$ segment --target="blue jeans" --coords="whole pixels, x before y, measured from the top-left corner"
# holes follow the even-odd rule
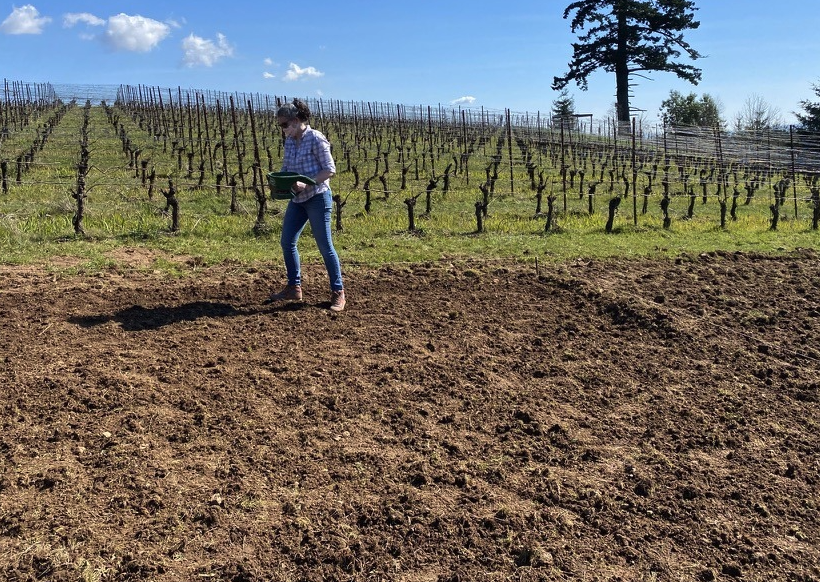
[[[343,290],[343,283],[340,262],[332,242],[331,229],[332,199],[332,191],[328,190],[322,194],[318,194],[302,203],[289,202],[287,206],[283,220],[280,242],[282,247],[289,285],[301,285],[300,257],[298,252],[297,243],[304,228],[309,220],[313,235],[323,259],[328,274],[331,291]]]

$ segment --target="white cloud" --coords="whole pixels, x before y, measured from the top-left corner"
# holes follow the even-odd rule
[[[70,28],[74,26],[78,23],[83,23],[92,26],[102,26],[106,24],[105,20],[89,13],[66,13],[63,17],[63,26],[66,28]]]
[[[450,104],[453,105],[471,104],[475,102],[476,98],[472,96],[463,96],[459,98],[451,101]]]
[[[284,81],[293,81],[305,77],[320,77],[324,75],[324,73],[311,66],[304,68],[299,67],[296,63],[290,63],[288,70],[284,77]]]
[[[264,72],[263,73],[263,78],[270,79],[275,78],[275,75],[272,73],[266,71]]]
[[[138,52],[147,52],[153,49],[170,34],[170,27],[166,24],[152,19],[137,15],[128,15],[121,13],[109,18],[105,37],[108,44],[115,50]]]
[[[183,61],[186,66],[191,67],[199,65],[207,67],[210,67],[223,58],[233,56],[233,48],[228,42],[226,37],[222,34],[218,32],[216,42],[211,40],[196,36],[192,33],[182,42],[182,46],[184,54]]]
[[[266,66],[272,66],[274,65],[274,61],[270,58],[268,57],[263,60],[263,64]]]
[[[21,7],[17,7],[13,8],[12,12],[0,25],[0,32],[8,34],[41,34],[45,25],[52,21],[50,17],[41,17],[38,10],[32,5],[28,4]]]

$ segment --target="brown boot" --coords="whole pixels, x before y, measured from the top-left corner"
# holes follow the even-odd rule
[[[302,301],[302,290],[300,285],[286,285],[280,292],[272,294],[264,303],[268,304],[280,301]]]
[[[340,290],[338,291],[332,291],[331,299],[330,310],[336,312],[340,312],[344,310],[346,303],[344,290]]]

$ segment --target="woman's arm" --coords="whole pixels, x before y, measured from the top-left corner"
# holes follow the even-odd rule
[[[335,171],[328,169],[322,169],[319,173],[312,177],[312,178],[317,185],[331,178],[335,175]],[[299,181],[294,183],[292,188],[294,192],[298,193],[304,190],[309,184]]]
[[[336,169],[335,163],[332,156],[330,144],[328,140],[322,135],[318,133],[316,135],[317,138],[314,153],[322,170],[317,175],[311,177],[318,183],[323,182],[335,175]]]
[[[314,181],[318,184],[325,181],[330,179],[335,175],[335,171],[328,169],[322,169],[319,173],[312,177]]]

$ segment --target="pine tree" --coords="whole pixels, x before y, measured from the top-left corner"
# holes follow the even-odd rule
[[[695,6],[693,0],[578,0],[570,4],[564,11],[564,20],[574,13],[571,23],[571,32],[586,31],[578,36],[579,42],[573,44],[573,57],[564,76],[554,78],[553,89],[560,90],[573,81],[583,90],[587,90],[587,77],[599,68],[616,74],[616,107],[618,122],[630,122],[630,78],[646,71],[672,72],[695,85],[701,80],[701,70],[691,65],[676,61],[682,51],[694,61],[702,56],[683,39],[683,31],[699,28],[700,22],[694,20]]]
[[[795,116],[800,123],[803,130],[811,132],[816,132],[820,133],[820,102],[813,102],[806,99],[799,102],[801,107],[805,113],[795,112]],[[820,98],[820,84],[813,84],[812,88],[816,95]]]
[[[663,101],[660,109],[661,117],[666,124],[676,126],[724,127],[725,123],[721,114],[721,106],[718,101],[708,94],[703,94],[699,99],[695,93],[684,95],[673,89],[668,98]]]
[[[560,93],[558,98],[552,103],[552,112],[553,120],[560,123],[566,128],[570,128],[574,126],[575,122],[575,107],[574,98],[570,96],[568,91],[565,87]]]

